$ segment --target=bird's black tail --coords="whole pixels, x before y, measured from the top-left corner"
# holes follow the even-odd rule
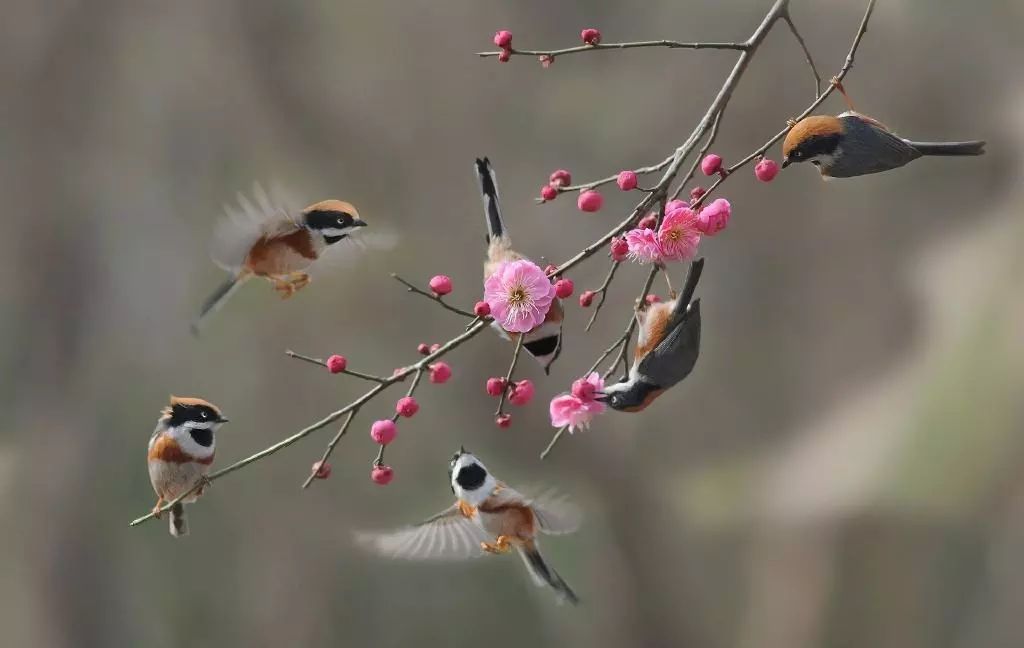
[[[224,304],[237,288],[243,284],[246,276],[239,275],[229,278],[223,283],[204,301],[199,314],[193,321],[191,325],[191,330],[194,335],[198,336],[201,324],[204,318]]]
[[[547,565],[535,544],[531,543],[519,547],[519,551],[534,581],[539,585],[546,585],[554,589],[561,599],[567,600],[574,605],[579,604],[579,598],[572,589],[558,574],[554,569]]]
[[[922,155],[931,156],[976,156],[984,154],[985,141],[943,142],[920,142],[908,141],[909,144],[919,151]]]
[[[179,502],[170,507],[169,526],[170,534],[175,537],[182,537],[189,534],[189,532],[183,504]]]
[[[475,168],[480,187],[488,230],[488,240],[505,234],[505,229],[500,210],[497,185],[494,173],[488,158],[476,158]]]
[[[675,313],[685,313],[688,306],[690,304],[701,276],[705,258],[701,257],[691,263],[682,292],[679,296],[675,309]]]

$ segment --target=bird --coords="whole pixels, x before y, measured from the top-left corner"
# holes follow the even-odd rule
[[[215,450],[215,431],[228,420],[215,405],[201,398],[189,397],[171,396],[168,404],[162,411],[148,445],[147,463],[151,482],[158,499],[152,514],[159,519],[162,506],[199,486],[185,498],[171,507],[169,528],[172,536],[181,537],[189,533],[183,504],[194,502],[202,495],[208,483],[207,476],[214,460]]]
[[[204,302],[190,329],[196,335],[204,319],[224,304],[242,284],[252,277],[262,277],[270,281],[282,298],[287,299],[310,282],[310,270],[329,250],[367,225],[353,205],[343,200],[331,199],[320,201],[299,210],[286,207],[277,195],[273,201],[258,184],[254,186],[255,206],[243,193],[238,195],[240,210],[225,206],[228,217],[218,224],[210,253],[215,263],[231,274]]]
[[[551,587],[559,600],[577,604],[580,600],[573,590],[544,559],[539,548],[538,533],[563,534],[574,532],[578,528],[581,516],[578,509],[565,499],[550,492],[535,498],[527,497],[493,476],[479,459],[462,447],[452,458],[449,465],[449,482],[456,501],[446,509],[416,525],[387,532],[356,532],[356,542],[365,549],[388,558],[415,560],[462,560],[489,554],[504,554],[514,549],[521,557],[535,585]]]
[[[504,262],[528,259],[512,248],[510,239],[501,215],[496,179],[489,158],[476,158],[475,168],[483,201],[485,218],[488,230],[487,241],[487,256],[484,262],[484,275],[485,279],[495,272],[499,265]],[[543,323],[526,333],[523,342],[523,347],[541,366],[546,375],[550,374],[551,367],[562,351],[562,329],[564,313],[561,301],[556,298],[552,303]],[[496,322],[492,322],[491,326],[503,339],[512,340],[509,334]]]
[[[824,115],[810,116],[792,124],[783,142],[783,169],[791,164],[809,161],[818,168],[823,179],[853,177],[895,169],[923,156],[976,156],[984,154],[985,142],[980,140],[953,142],[919,142],[905,139],[895,134],[879,121],[856,111],[840,82],[833,78],[832,83],[843,95],[850,109],[836,116]]]
[[[701,324],[700,299],[691,302],[705,262],[702,257],[691,263],[682,294],[672,300],[637,307],[638,337],[632,364],[628,372],[618,383],[606,387],[595,397],[615,410],[630,413],[642,411],[667,390],[686,378],[695,366],[699,353]]]

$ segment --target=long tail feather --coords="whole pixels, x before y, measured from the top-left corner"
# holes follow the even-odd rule
[[[189,532],[183,504],[179,502],[170,508],[169,525],[170,534],[175,537],[182,537],[188,535]]]
[[[687,308],[691,301],[700,278],[704,264],[704,258],[702,257],[691,263],[683,289],[682,293],[679,295],[674,314],[678,314],[685,313]]]
[[[505,227],[501,216],[496,179],[488,158],[476,158],[475,167],[479,183],[484,206],[485,217],[488,229],[488,240],[504,235]]]
[[[519,547],[520,554],[529,572],[535,583],[549,586],[556,591],[560,598],[568,601],[574,605],[579,604],[579,598],[568,584],[560,577],[558,573],[545,562],[534,543]]]
[[[193,321],[191,325],[191,330],[194,335],[198,336],[201,324],[207,316],[221,307],[245,281],[246,277],[240,275],[228,279],[223,283],[204,301],[199,314]]]
[[[922,155],[937,156],[976,156],[984,154],[985,141],[943,142],[920,142],[908,141],[909,144],[919,151]]]

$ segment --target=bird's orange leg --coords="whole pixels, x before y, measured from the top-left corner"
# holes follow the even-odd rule
[[[152,510],[152,514],[156,519],[160,519],[161,515],[162,515],[161,508],[165,502],[164,498],[161,496],[159,496],[157,501]]]
[[[511,549],[511,542],[509,537],[505,535],[499,535],[494,543],[481,542],[481,548],[486,552],[494,554],[503,554],[509,552]]]
[[[846,91],[842,83],[838,77],[833,77],[829,80],[831,85],[842,94],[842,95],[851,112],[857,112],[852,101]]]
[[[295,290],[290,279],[282,275],[274,275],[267,278],[272,282],[274,290],[279,293],[280,297],[283,299],[288,299],[294,294]]]
[[[292,286],[293,292],[300,290],[311,282],[309,274],[302,272],[295,272],[290,277],[290,282]]]
[[[195,491],[194,494],[197,498],[201,496],[205,493],[207,488],[210,486],[211,482],[207,475],[203,475],[199,477],[197,483],[198,487]]]

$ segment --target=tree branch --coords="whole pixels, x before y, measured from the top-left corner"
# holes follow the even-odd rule
[[[521,50],[512,48],[508,51],[512,55],[545,56],[553,57],[590,51],[601,51],[639,48],[662,47],[672,49],[683,49],[696,50],[707,49],[744,51],[750,46],[746,43],[724,42],[683,42],[668,40],[653,40],[651,41],[644,41],[613,43],[602,43],[594,45],[587,44],[556,50]],[[502,51],[493,51],[477,52],[478,57],[494,57],[500,55]]]

